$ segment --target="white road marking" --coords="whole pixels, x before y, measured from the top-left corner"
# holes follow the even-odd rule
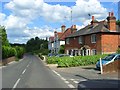
[[[15,61],[13,61],[7,64],[13,64],[17,62]]]
[[[26,66],[29,67],[29,64]]]
[[[68,84],[69,87],[71,88],[75,88],[72,84]]]
[[[73,81],[76,79],[69,79]]]
[[[26,71],[26,68],[22,73],[23,75]]]
[[[18,84],[20,80],[20,77],[16,82],[14,86],[13,85],[13,89],[16,88],[16,87]]]
[[[68,84],[70,82],[66,81],[64,82]]]
[[[80,82],[77,81],[72,81],[77,84],[78,83]]]
[[[65,81],[66,79],[62,77],[60,78]]]

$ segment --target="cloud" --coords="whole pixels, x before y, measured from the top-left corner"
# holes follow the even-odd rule
[[[71,14],[71,8],[67,6],[63,5],[58,5],[60,4],[55,5],[51,5],[46,3],[42,0],[22,0],[24,1],[18,0],[11,0],[9,3],[5,4],[5,8],[11,11],[11,14],[8,16],[7,17],[4,13],[0,13],[0,19],[2,23],[2,25],[4,25],[6,26],[9,38],[11,41],[12,42],[17,41],[21,41],[21,42],[25,41],[29,38],[37,36],[41,38],[44,38],[53,35],[53,33],[54,29],[52,27],[44,26],[36,27],[33,22],[35,19],[42,18],[48,22],[61,23],[65,22],[70,22]],[[91,18],[92,15],[96,16],[94,17],[100,20],[104,18],[106,18],[107,14],[107,9],[102,6],[99,1],[95,0],[77,0],[75,6],[72,6],[72,11],[73,23],[79,22],[83,24],[82,26],[78,26],[78,28],[80,28],[86,25],[90,22]],[[31,23],[33,23],[34,26],[31,29],[28,25]],[[14,40],[13,36],[14,37],[17,37],[17,35],[19,39]],[[23,36],[25,38],[22,38]],[[90,14],[91,16],[88,15]],[[66,16],[66,20],[65,18]],[[40,22],[42,22],[41,20]],[[20,36],[21,38],[19,38]],[[20,39],[22,40],[19,40]]]

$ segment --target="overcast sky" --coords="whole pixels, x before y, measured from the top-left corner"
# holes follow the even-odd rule
[[[53,36],[55,29],[56,31],[60,31],[60,29],[61,25],[65,24],[67,28],[71,26],[72,24],[76,24],[78,29],[79,29],[85,26],[86,25],[88,25],[91,20],[91,16],[94,15],[97,20],[102,20],[106,19],[107,16],[109,11],[114,11],[115,15],[117,18],[118,12],[117,2],[101,2],[97,0],[77,0],[74,2],[45,2],[42,0],[12,0],[8,2],[0,2],[1,11],[0,14],[0,25],[4,25],[6,27],[7,31],[8,38],[11,43],[26,43],[27,40],[34,37],[39,36],[37,37],[43,38],[51,36]],[[72,23],[71,20],[71,9],[72,11]]]

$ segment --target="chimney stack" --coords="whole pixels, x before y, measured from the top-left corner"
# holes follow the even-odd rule
[[[92,17],[92,21],[96,20],[95,19],[93,15]]]
[[[66,26],[64,25],[62,25],[61,28],[62,33],[66,32],[65,31]]]
[[[72,25],[71,28],[71,33],[73,33],[77,31],[76,25]]]
[[[115,17],[113,12],[109,12],[109,16],[107,17],[108,23],[108,29],[111,31],[115,32],[116,30],[116,17]]]

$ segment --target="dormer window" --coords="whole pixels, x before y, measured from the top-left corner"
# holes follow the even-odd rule
[[[91,35],[91,43],[96,43],[96,34],[92,34],[94,35]]]

